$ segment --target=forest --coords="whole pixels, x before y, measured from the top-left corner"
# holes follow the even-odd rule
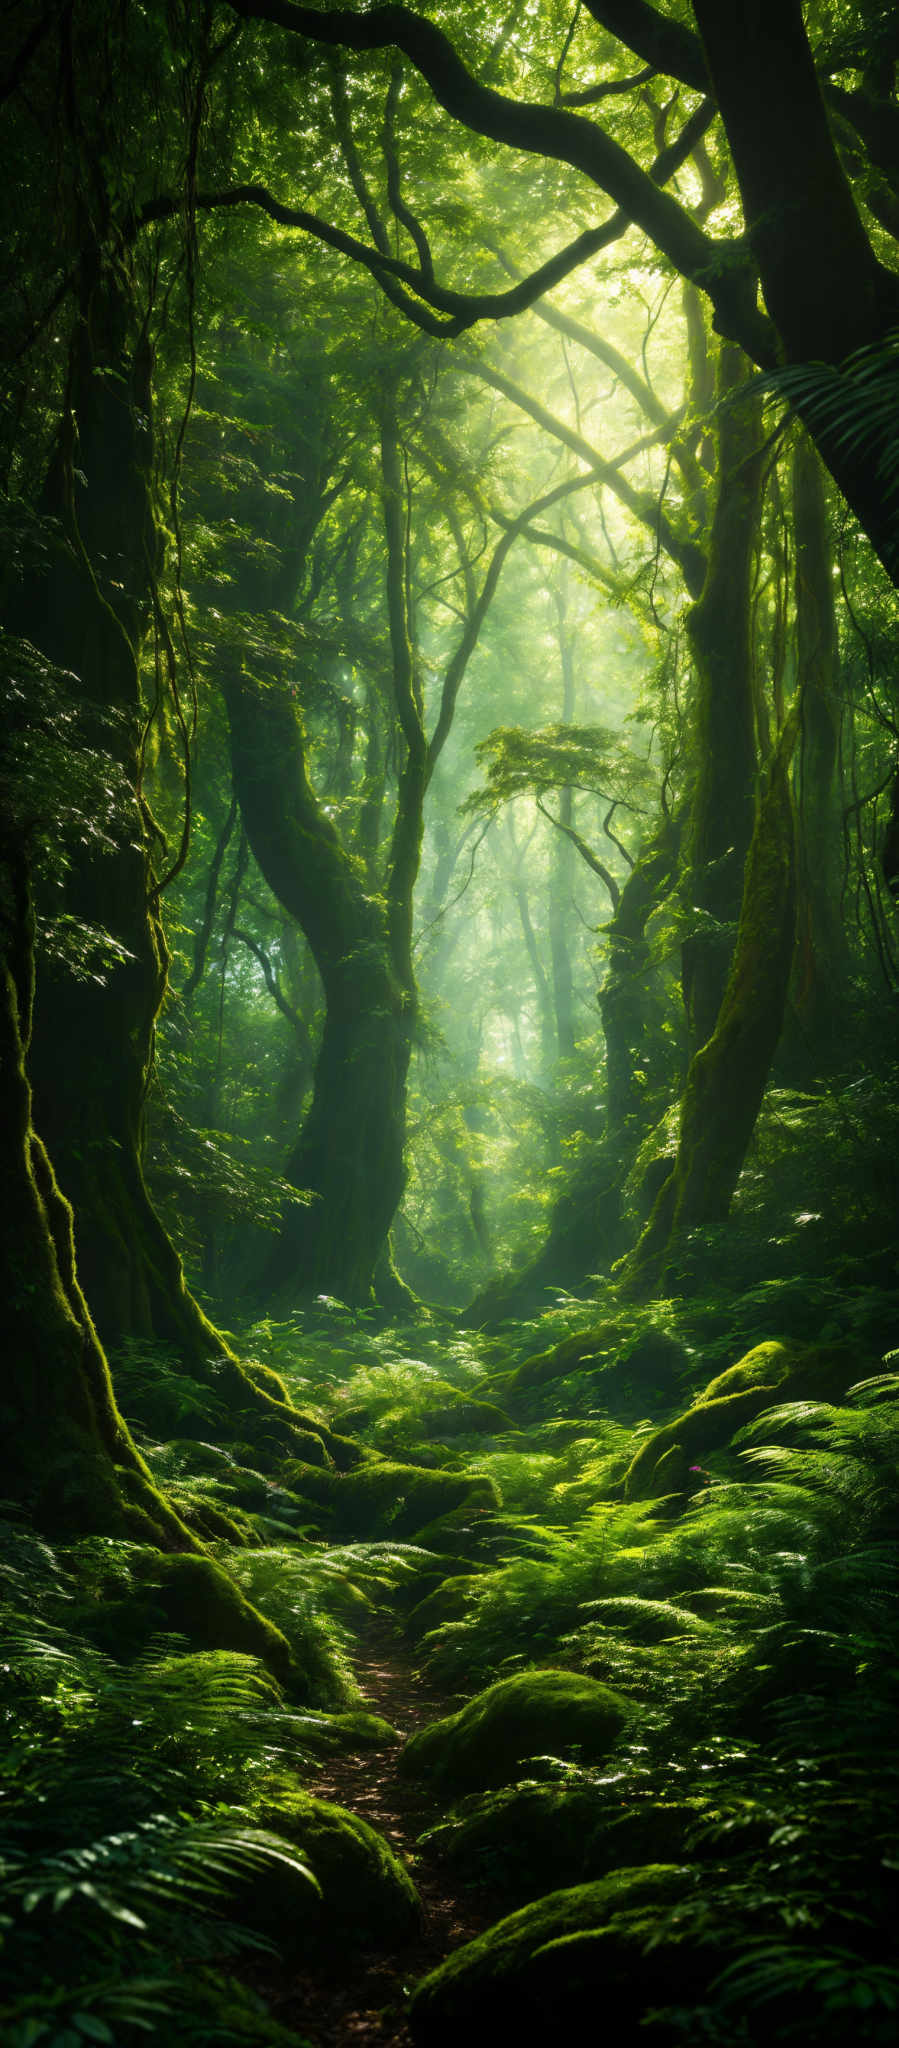
[[[617,2048],[893,2048],[899,2026],[899,1256],[899,94],[899,16],[887,0],[511,0],[298,6],[293,0],[8,0],[0,27],[0,529],[0,1145],[3,1157],[0,1573],[0,2038],[11,2048],[444,2048],[614,2041]]]

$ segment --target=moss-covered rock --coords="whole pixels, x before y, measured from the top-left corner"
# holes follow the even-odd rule
[[[549,1891],[599,1878],[613,1870],[651,1860],[674,1861],[683,1856],[685,1837],[704,1811],[699,1801],[646,1801],[624,1810],[592,1785],[565,1781],[521,1784],[468,1799],[455,1815],[432,1830],[426,1839],[437,1856],[470,1883],[482,1883],[513,1907],[544,1896]]]
[[[277,1866],[254,1881],[251,1903],[253,1922],[271,1934],[285,1955],[302,1957],[326,1943],[357,1948],[398,1945],[414,1938],[421,1924],[421,1904],[412,1879],[385,1839],[361,1818],[336,1804],[313,1797],[285,1778],[268,1786],[256,1803],[254,1816],[260,1825],[292,1844],[312,1870],[321,1889],[321,1899],[304,1898],[298,1910],[295,1885],[283,1881]]]
[[[197,1648],[219,1648],[243,1651],[260,1658],[282,1683],[291,1676],[291,1654],[287,1638],[254,1608],[226,1572],[210,1559],[188,1554],[168,1555],[147,1551],[138,1554],[135,1575],[152,1596],[153,1604],[160,1608],[165,1628],[184,1637]]]
[[[390,1536],[401,1538],[415,1536],[433,1521],[458,1508],[496,1508],[499,1504],[499,1493],[493,1481],[485,1475],[469,1476],[385,1461],[372,1462],[343,1477],[333,1501],[338,1528],[350,1535],[360,1537]]]
[[[282,1474],[302,1503],[328,1512],[330,1522],[338,1533],[357,1538],[413,1537],[429,1523],[460,1507],[497,1507],[499,1500],[498,1490],[488,1476],[446,1472],[387,1460],[373,1455],[353,1471],[343,1474],[292,1461],[282,1466]]]
[[[412,1737],[401,1755],[398,1766],[405,1776],[430,1775],[452,1790],[479,1790],[513,1782],[527,1759],[541,1754],[564,1755],[576,1750],[585,1761],[596,1762],[606,1757],[622,1732],[632,1723],[637,1711],[633,1704],[606,1686],[588,1677],[562,1670],[533,1669],[502,1680],[475,1697],[459,1711],[428,1726]]]
[[[351,1709],[344,1712],[304,1716],[299,1731],[302,1744],[325,1756],[337,1750],[353,1753],[375,1752],[400,1745],[403,1739],[399,1731],[388,1721],[379,1716],[360,1710]]]
[[[857,1360],[849,1349],[837,1346],[799,1351],[774,1339],[760,1344],[705,1386],[689,1410],[643,1440],[623,1479],[625,1499],[652,1498],[679,1489],[685,1475],[709,1454],[728,1445],[736,1433],[770,1406],[788,1399],[829,1398],[843,1390],[857,1374]],[[669,1457],[676,1448],[678,1459]]]
[[[415,1640],[445,1622],[459,1619],[465,1612],[478,1579],[478,1574],[467,1572],[446,1578],[423,1597],[408,1615],[405,1626],[408,1634]]]
[[[434,1407],[422,1410],[419,1419],[423,1433],[446,1437],[468,1434],[497,1435],[508,1433],[514,1429],[514,1424],[501,1408],[491,1402],[467,1397],[460,1394],[449,1403],[443,1402]]]
[[[606,2033],[618,2048],[630,2048],[646,2038],[639,2030],[643,2016],[654,2006],[679,2002],[708,1965],[665,1927],[666,1915],[691,1886],[692,1872],[680,1866],[658,1864],[620,1870],[592,1883],[553,1892],[503,1920],[455,1953],[416,1987],[409,2012],[413,2040],[424,2048],[456,2048],[460,2039],[511,2039],[532,2048],[551,2042],[588,2041]]]
[[[505,1384],[509,1393],[516,1393],[542,1385],[580,1369],[585,1363],[610,1354],[623,1341],[619,1324],[609,1322],[569,1336],[550,1348],[526,1358],[506,1379]]]

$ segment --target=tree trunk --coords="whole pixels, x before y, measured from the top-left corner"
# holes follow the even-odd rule
[[[38,1124],[58,1174],[67,1217],[73,1213],[79,1275],[102,1343],[110,1348],[132,1337],[161,1339],[173,1347],[180,1366],[202,1381],[214,1375],[217,1392],[229,1402],[234,1429],[247,1437],[260,1429],[288,1444],[302,1422],[274,1374],[264,1387],[245,1372],[185,1286],[181,1262],[148,1197],[142,1166],[145,1101],[153,1057],[155,1024],[166,986],[168,958],[151,855],[152,822],[140,792],[140,648],[152,601],[159,551],[152,490],[152,356],[145,337],[129,347],[133,308],[128,280],[110,257],[86,265],[73,348],[68,401],[46,483],[43,510],[58,521],[59,538],[47,566],[28,575],[9,608],[13,628],[65,671],[73,671],[85,742],[113,754],[128,796],[109,843],[82,835],[69,854],[62,910],[78,926],[96,934],[100,971],[75,971],[64,961],[41,962],[29,1061]]]
[[[761,411],[758,400],[733,398],[751,367],[733,344],[721,344],[718,364],[717,487],[703,591],[686,618],[694,669],[694,714],[696,777],[692,800],[688,850],[691,907],[702,913],[702,926],[684,943],[682,959],[683,987],[692,1050],[705,1043],[714,1026],[730,964],[743,886],[743,869],[751,836],[756,747],[750,614],[751,576],[757,537],[763,465]]]
[[[759,267],[764,296],[788,363],[841,364],[854,350],[881,342],[899,322],[899,278],[879,262],[871,248],[833,141],[805,27],[801,0],[734,0],[725,8],[716,0],[692,0],[694,12],[737,173],[748,232]],[[869,446],[809,413],[807,425],[823,458],[894,581],[899,573],[899,526],[894,499]]]
[[[223,681],[231,735],[233,778],[249,842],[261,871],[279,902],[304,930],[324,985],[326,1013],[310,1109],[285,1170],[287,1179],[313,1196],[310,1206],[289,1211],[266,1270],[265,1284],[279,1293],[327,1293],[357,1305],[371,1301],[373,1275],[404,1185],[405,1086],[415,1009],[394,968],[384,907],[368,893],[308,781],[299,715],[287,691],[271,685],[262,693],[240,676]]]
[[[689,1230],[722,1222],[727,1215],[753,1131],[783,1023],[794,946],[796,890],[795,834],[789,768],[800,717],[796,709],[790,716],[768,768],[747,863],[742,909],[734,958],[714,1034],[690,1062],[682,1104],[680,1137],[675,1167],[660,1192],[645,1231],[622,1268],[622,1291],[638,1298],[652,1293],[661,1280],[678,1239]]]
[[[800,432],[793,456],[793,502],[796,557],[796,606],[797,662],[803,709],[798,758],[799,906],[800,949],[793,995],[805,1043],[805,1062],[823,1061],[826,1070],[844,1052],[843,1033],[849,957],[840,905],[842,870],[842,828],[838,768],[839,752],[838,643],[833,574],[834,557],[821,461],[806,436]]]
[[[606,1050],[606,1111],[609,1133],[620,1147],[626,1139],[632,1156],[656,1114],[658,1071],[664,1044],[661,1031],[660,1004],[645,934],[648,919],[670,885],[674,874],[680,833],[677,823],[666,821],[637,860],[624,885],[615,913],[606,928],[609,944],[608,966],[598,997]]]
[[[31,1059],[37,1118],[64,1191],[75,1212],[79,1269],[105,1344],[140,1335],[165,1338],[194,1363],[223,1352],[221,1340],[186,1290],[181,1264],[147,1196],[141,1162],[145,1097],[152,1059],[155,1023],[165,989],[168,957],[151,870],[148,815],[138,794],[141,705],[138,660],[161,554],[152,501],[151,351],[145,337],[128,342],[133,313],[128,282],[112,263],[96,260],[86,270],[70,367],[69,396],[44,492],[44,511],[58,522],[59,537],[48,565],[30,573],[9,607],[11,626],[62,668],[75,673],[87,738],[114,754],[131,794],[113,846],[83,840],[71,855],[62,907],[67,917],[99,935],[90,973],[75,973],[65,963],[41,962]],[[104,934],[112,941],[112,960],[104,959]]]
[[[195,1539],[159,1493],[117,1409],[108,1367],[76,1273],[71,1207],[60,1191],[46,1149],[33,1128],[31,1094],[26,1072],[33,999],[33,923],[24,853],[6,842],[0,850],[0,946],[2,978],[0,1005],[0,1120],[4,1134],[4,1226],[2,1250],[6,1364],[0,1406],[4,1438],[4,1495],[25,1507],[44,1530],[118,1534],[169,1549],[196,1549]]]

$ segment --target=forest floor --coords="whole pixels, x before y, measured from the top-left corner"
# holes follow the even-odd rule
[[[420,1939],[393,1952],[379,1948],[323,1957],[317,1970],[288,1968],[273,1978],[269,1964],[260,1969],[258,1986],[274,2019],[293,2029],[308,2048],[412,2048],[404,2010],[411,1987],[455,1949],[491,1926],[507,1908],[484,1888],[459,1890],[458,1882],[419,1841],[420,1835],[444,1813],[438,1796],[428,1787],[400,1776],[396,1766],[403,1743],[424,1725],[453,1710],[459,1701],[445,1699],[418,1671],[406,1644],[386,1615],[370,1621],[360,1637],[353,1662],[364,1708],[393,1724],[400,1738],[396,1745],[374,1752],[341,1755],[329,1760],[311,1787],[316,1796],[346,1807],[379,1831],[411,1872],[424,1908]]]

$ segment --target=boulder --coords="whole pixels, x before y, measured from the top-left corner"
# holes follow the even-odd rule
[[[235,1903],[235,1917],[252,1915],[251,1923],[271,1935],[286,1958],[307,1956],[325,1944],[360,1949],[396,1946],[414,1939],[421,1927],[422,1906],[411,1877],[384,1837],[358,1816],[333,1803],[317,1798],[285,1780],[264,1790],[255,1804],[255,1822],[291,1845],[309,1867],[321,1888],[318,1899],[309,1885],[299,1898],[295,1874],[285,1865],[269,1865],[254,1879],[251,1894]]]
[[[601,1762],[637,1716],[635,1705],[605,1685],[584,1675],[556,1669],[531,1669],[495,1683],[455,1713],[429,1725],[413,1736],[399,1758],[399,1770],[406,1776],[430,1776],[452,1791],[473,1791],[514,1782],[529,1758],[544,1754],[563,1755],[576,1751],[585,1762]]]
[[[643,1440],[624,1477],[624,1494],[627,1499],[658,1498],[673,1491],[689,1490],[689,1475],[710,1453],[725,1447],[741,1429],[770,1407],[786,1400],[827,1399],[844,1389],[858,1373],[857,1359],[843,1347],[811,1348],[802,1352],[775,1339],[760,1344],[707,1384],[684,1413]]]

